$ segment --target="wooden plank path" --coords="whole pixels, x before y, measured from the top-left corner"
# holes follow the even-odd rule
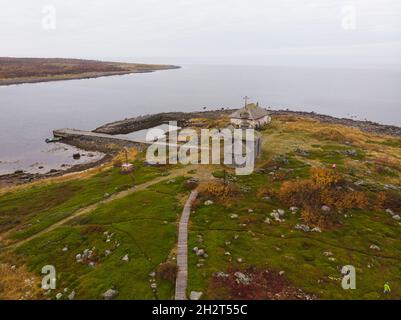
[[[198,194],[198,190],[193,190],[190,195],[184,207],[181,218],[179,223],[178,238],[177,263],[178,271],[176,281],[175,300],[187,300],[186,291],[187,287],[188,269],[188,226],[189,218],[191,210],[191,206],[193,202],[196,198]]]

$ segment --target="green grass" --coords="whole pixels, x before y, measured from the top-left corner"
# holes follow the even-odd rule
[[[162,182],[154,186],[149,190],[139,191],[124,198],[102,205],[93,212],[74,220],[69,225],[61,227],[30,241],[17,249],[16,253],[20,259],[25,260],[28,267],[32,272],[39,274],[42,266],[50,264],[56,267],[58,283],[58,289],[51,293],[52,297],[66,287],[77,292],[77,299],[101,299],[101,295],[109,288],[114,287],[119,291],[118,299],[170,299],[174,293],[174,284],[157,278],[157,292],[155,296],[150,288],[149,273],[155,270],[159,264],[167,260],[176,243],[176,221],[182,209],[176,199],[177,194],[188,192],[183,187],[183,179],[179,178],[173,183]],[[95,247],[97,259],[96,266],[92,267],[75,261],[76,254]],[[105,231],[114,234],[110,242],[106,242]],[[127,262],[121,260],[125,253],[129,255],[131,261]],[[113,251],[109,256],[104,255],[105,249]],[[67,252],[61,251],[64,246],[69,248]]]
[[[97,202],[103,199],[106,194],[112,195],[112,194],[153,179],[163,173],[165,169],[145,166],[138,161],[134,163],[136,169],[132,174],[128,175],[121,174],[119,169],[115,168],[108,170],[86,179],[77,179],[61,183],[56,183],[48,185],[36,186],[16,192],[6,194],[0,197],[0,231],[5,231],[17,225],[23,224],[24,228],[22,230],[12,233],[11,238],[15,240],[26,238],[50,226],[56,222],[70,215],[75,211],[81,208]]]

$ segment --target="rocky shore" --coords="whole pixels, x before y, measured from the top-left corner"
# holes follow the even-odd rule
[[[200,118],[217,119],[223,115],[228,115],[236,110],[232,109],[224,109],[223,110],[196,112],[174,112],[160,113],[151,115],[147,115],[126,119],[106,124],[94,130],[93,132],[111,134],[124,134],[153,127],[169,121],[177,121],[179,126],[185,126],[189,119],[194,118]],[[377,134],[389,135],[396,137],[401,137],[401,127],[381,124],[369,121],[354,120],[346,118],[338,118],[331,116],[319,114],[312,112],[306,112],[286,110],[269,110],[270,115],[289,115],[305,117],[315,119],[325,123],[346,125],[345,126],[357,128],[365,132]]]
[[[189,112],[169,112],[140,116],[106,124],[93,130],[93,132],[113,135],[122,134],[127,134],[136,131],[151,128],[170,121],[177,121],[179,126],[184,127],[188,125],[190,119],[195,118],[217,119],[224,115],[226,116],[235,111],[234,109],[220,109],[222,110]],[[80,138],[70,138],[63,140],[63,142],[88,151],[100,151],[106,154],[104,158],[95,162],[84,164],[76,165],[66,170],[52,170],[45,174],[32,174],[24,172],[18,172],[11,174],[0,176],[0,187],[30,182],[41,179],[62,175],[68,173],[80,171],[103,164],[111,160],[115,153],[122,149],[122,145],[118,144],[98,141],[84,137]],[[338,124],[360,129],[362,131],[374,134],[382,134],[397,137],[401,137],[401,127],[381,124],[369,121],[362,121],[343,118],[338,118],[331,116],[319,114],[312,112],[306,112],[286,110],[268,110],[271,115],[281,115],[298,116],[315,119],[322,122],[332,124]],[[134,142],[133,147],[138,147]]]

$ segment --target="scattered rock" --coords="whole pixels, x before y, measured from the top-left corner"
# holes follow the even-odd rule
[[[310,231],[310,227],[306,225],[302,224],[297,224],[295,227],[295,229],[305,231],[303,232],[308,232]]]
[[[396,215],[395,214],[391,209],[386,209],[386,213],[390,214],[392,216]]]
[[[238,218],[238,214],[231,214],[230,217],[231,219],[235,219]]]
[[[288,209],[292,212],[290,213],[294,213],[293,214],[299,211],[299,208],[294,206],[293,206]]]
[[[393,215],[392,218],[398,221],[401,219],[399,215]]]
[[[190,300],[199,300],[203,294],[203,292],[191,291],[190,296]]]
[[[271,222],[270,218],[266,217],[264,221],[264,223],[271,224]]]
[[[236,278],[236,282],[239,284],[247,285],[251,283],[252,279],[252,278],[241,272],[235,272],[234,275]]]
[[[321,233],[322,232],[320,228],[319,227],[315,227],[310,231],[312,232],[316,232]]]
[[[321,208],[322,211],[325,212],[329,212],[331,209],[329,206],[325,205],[324,204]]]
[[[237,262],[240,263],[244,262],[243,261],[243,259],[241,258],[237,258]]]
[[[68,295],[68,299],[70,300],[73,300],[75,297],[75,291],[74,290]]]
[[[153,271],[149,273],[149,276],[153,278],[156,276],[156,273]]]
[[[66,246],[61,250],[64,252],[68,251],[68,246]]]
[[[129,255],[127,254],[121,259],[124,261],[128,262],[129,260]]]
[[[371,251],[372,250],[379,251],[381,250],[379,246],[373,244],[373,245],[370,246]]]
[[[206,200],[204,203],[204,205],[208,206],[213,204],[214,202],[211,200]]]
[[[57,293],[56,295],[56,299],[59,300],[62,298],[62,293]]]
[[[284,272],[283,270],[279,272],[280,277],[281,276],[285,274],[285,270]]]
[[[329,257],[333,256],[333,253],[329,251],[327,251],[323,253],[324,256]]]
[[[104,294],[103,292],[103,296],[105,300],[110,300],[114,298],[114,297],[118,295],[118,290],[110,289],[108,289]]]

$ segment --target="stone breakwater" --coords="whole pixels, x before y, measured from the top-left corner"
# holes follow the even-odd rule
[[[223,115],[228,115],[236,110],[231,109],[199,112],[175,112],[161,113],[136,117],[110,123],[104,125],[94,130],[93,132],[111,134],[124,134],[157,126],[170,121],[177,121],[179,126],[185,127],[188,122],[191,118],[199,118],[217,119]],[[357,128],[365,132],[379,134],[388,135],[396,137],[401,137],[401,127],[381,124],[369,121],[354,120],[346,118],[338,118],[331,116],[319,114],[312,112],[307,112],[284,110],[269,110],[271,115],[287,115],[298,116],[315,119],[325,123],[346,125],[345,126]]]

